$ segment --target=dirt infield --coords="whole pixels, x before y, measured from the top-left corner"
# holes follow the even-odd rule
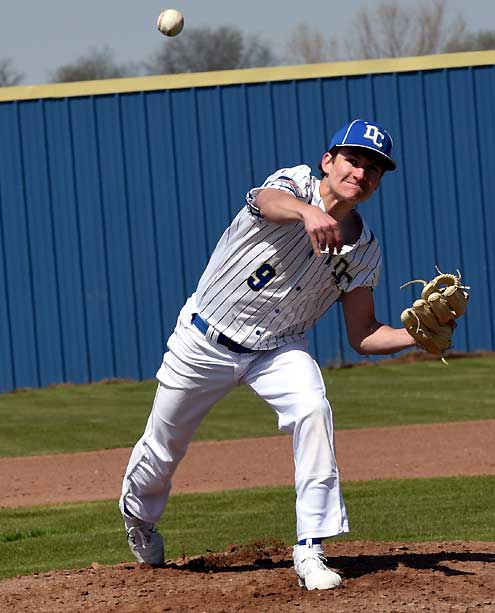
[[[74,571],[45,573],[31,576],[0,581],[1,610],[23,613],[60,613],[89,611],[101,613],[119,612],[228,613],[234,612],[253,613],[374,612],[385,613],[429,611],[434,613],[453,612],[493,612],[495,608],[495,544],[479,542],[429,543],[414,544],[361,542],[332,543],[329,564],[344,577],[343,586],[334,590],[306,592],[299,588],[292,567],[290,550],[284,546],[262,544],[240,551],[233,547],[225,553],[170,562],[162,568],[133,564],[122,564],[110,567],[95,564],[90,568]]]
[[[369,480],[383,478],[476,475],[481,474],[495,474],[495,456],[492,451],[495,438],[495,420],[348,430],[337,430],[336,435],[337,454],[343,481]],[[0,458],[0,507],[9,507],[118,498],[120,491],[122,475],[129,457],[129,448],[74,454],[65,454],[11,458]],[[174,478],[173,493],[207,492],[260,486],[291,485],[293,481],[293,466],[291,440],[287,435],[229,441],[213,441],[192,443]]]
[[[345,613],[362,611],[387,613],[411,611],[454,612],[495,611],[495,543],[478,542],[406,543],[337,542],[326,545],[329,564],[344,577],[343,587],[329,591],[306,592],[299,588],[292,567],[290,548],[278,543],[259,543],[243,549],[233,545],[224,553],[170,561],[160,569],[129,563],[112,566],[93,565],[85,569],[44,573],[0,581],[0,611],[52,613],[87,611],[102,613],[115,612],[182,612],[229,613],[233,611],[279,613],[290,611],[306,612],[333,611]],[[337,451],[344,481],[384,478],[495,474],[493,443],[495,439],[495,420],[486,421],[337,431]],[[116,498],[129,450],[121,449],[80,454],[0,459],[0,507]],[[292,483],[292,461],[290,438],[278,436],[234,441],[194,443],[178,471],[174,484],[174,492],[210,491]]]

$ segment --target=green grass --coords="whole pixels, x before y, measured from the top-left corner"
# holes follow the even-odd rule
[[[495,419],[495,357],[452,359],[447,367],[440,360],[410,364],[383,364],[345,370],[330,370],[325,373],[328,394],[333,407],[337,428],[352,428],[487,419]]]
[[[352,531],[345,539],[388,541],[462,540],[480,540],[495,541],[495,528],[492,509],[495,505],[495,477],[481,477],[418,479],[345,483],[343,488]],[[27,508],[0,509],[0,578],[50,570],[86,567],[94,561],[109,564],[132,560],[123,532],[116,501],[107,501]],[[231,543],[242,545],[257,539],[276,539],[292,545],[295,534],[293,488],[279,487],[206,494],[173,495],[160,525],[166,539],[167,557],[173,559],[183,555],[201,554],[210,551],[222,551]]]
[[[472,358],[450,360],[449,367],[437,361],[401,365],[395,364],[376,364],[364,367],[325,370],[324,375],[337,429],[435,422],[491,419],[495,417],[495,357]],[[0,394],[0,455],[6,456],[80,451],[132,446],[142,433],[154,396],[156,385],[155,381],[102,383],[90,385],[67,385]],[[274,413],[266,404],[247,388],[239,386],[214,407],[198,430],[196,440],[267,436],[278,434]]]

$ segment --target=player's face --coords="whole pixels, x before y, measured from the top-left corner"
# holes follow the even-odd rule
[[[378,187],[384,171],[383,167],[373,154],[368,154],[361,149],[344,147],[339,149],[334,158],[327,152],[322,158],[322,168],[327,174],[328,187],[337,199],[357,203],[368,199]]]

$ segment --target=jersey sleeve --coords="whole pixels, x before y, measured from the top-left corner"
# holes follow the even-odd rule
[[[269,176],[261,186],[252,188],[246,195],[246,206],[250,214],[254,217],[261,219],[262,215],[260,210],[256,203],[256,198],[260,191],[267,188],[279,189],[291,195],[308,203],[311,202],[313,194],[313,183],[311,175],[311,169],[306,165],[300,165],[295,167],[281,169]]]
[[[373,241],[364,251],[361,262],[359,262],[353,267],[351,262],[350,273],[351,281],[342,288],[347,294],[358,287],[366,287],[373,289],[377,286],[380,278],[382,262],[381,250],[377,241]]]
[[[374,270],[365,273],[356,277],[349,285],[346,290],[347,293],[358,287],[367,287],[373,289],[377,286],[380,278],[381,268],[381,261]]]

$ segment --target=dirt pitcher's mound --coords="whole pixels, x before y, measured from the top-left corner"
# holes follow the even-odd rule
[[[437,613],[478,611],[487,613],[495,611],[495,543],[479,542],[399,543],[349,542],[342,541],[327,545],[328,563],[344,577],[343,586],[333,590],[308,592],[299,588],[292,567],[291,549],[276,543],[263,543],[239,548],[232,546],[224,553],[177,560],[158,568],[130,563],[113,566],[96,565],[82,570],[53,572],[6,580],[0,583],[1,611],[52,613],[87,611],[103,613],[116,612],[230,613],[236,611],[245,613],[328,612],[375,612],[384,613],[429,611]]]

